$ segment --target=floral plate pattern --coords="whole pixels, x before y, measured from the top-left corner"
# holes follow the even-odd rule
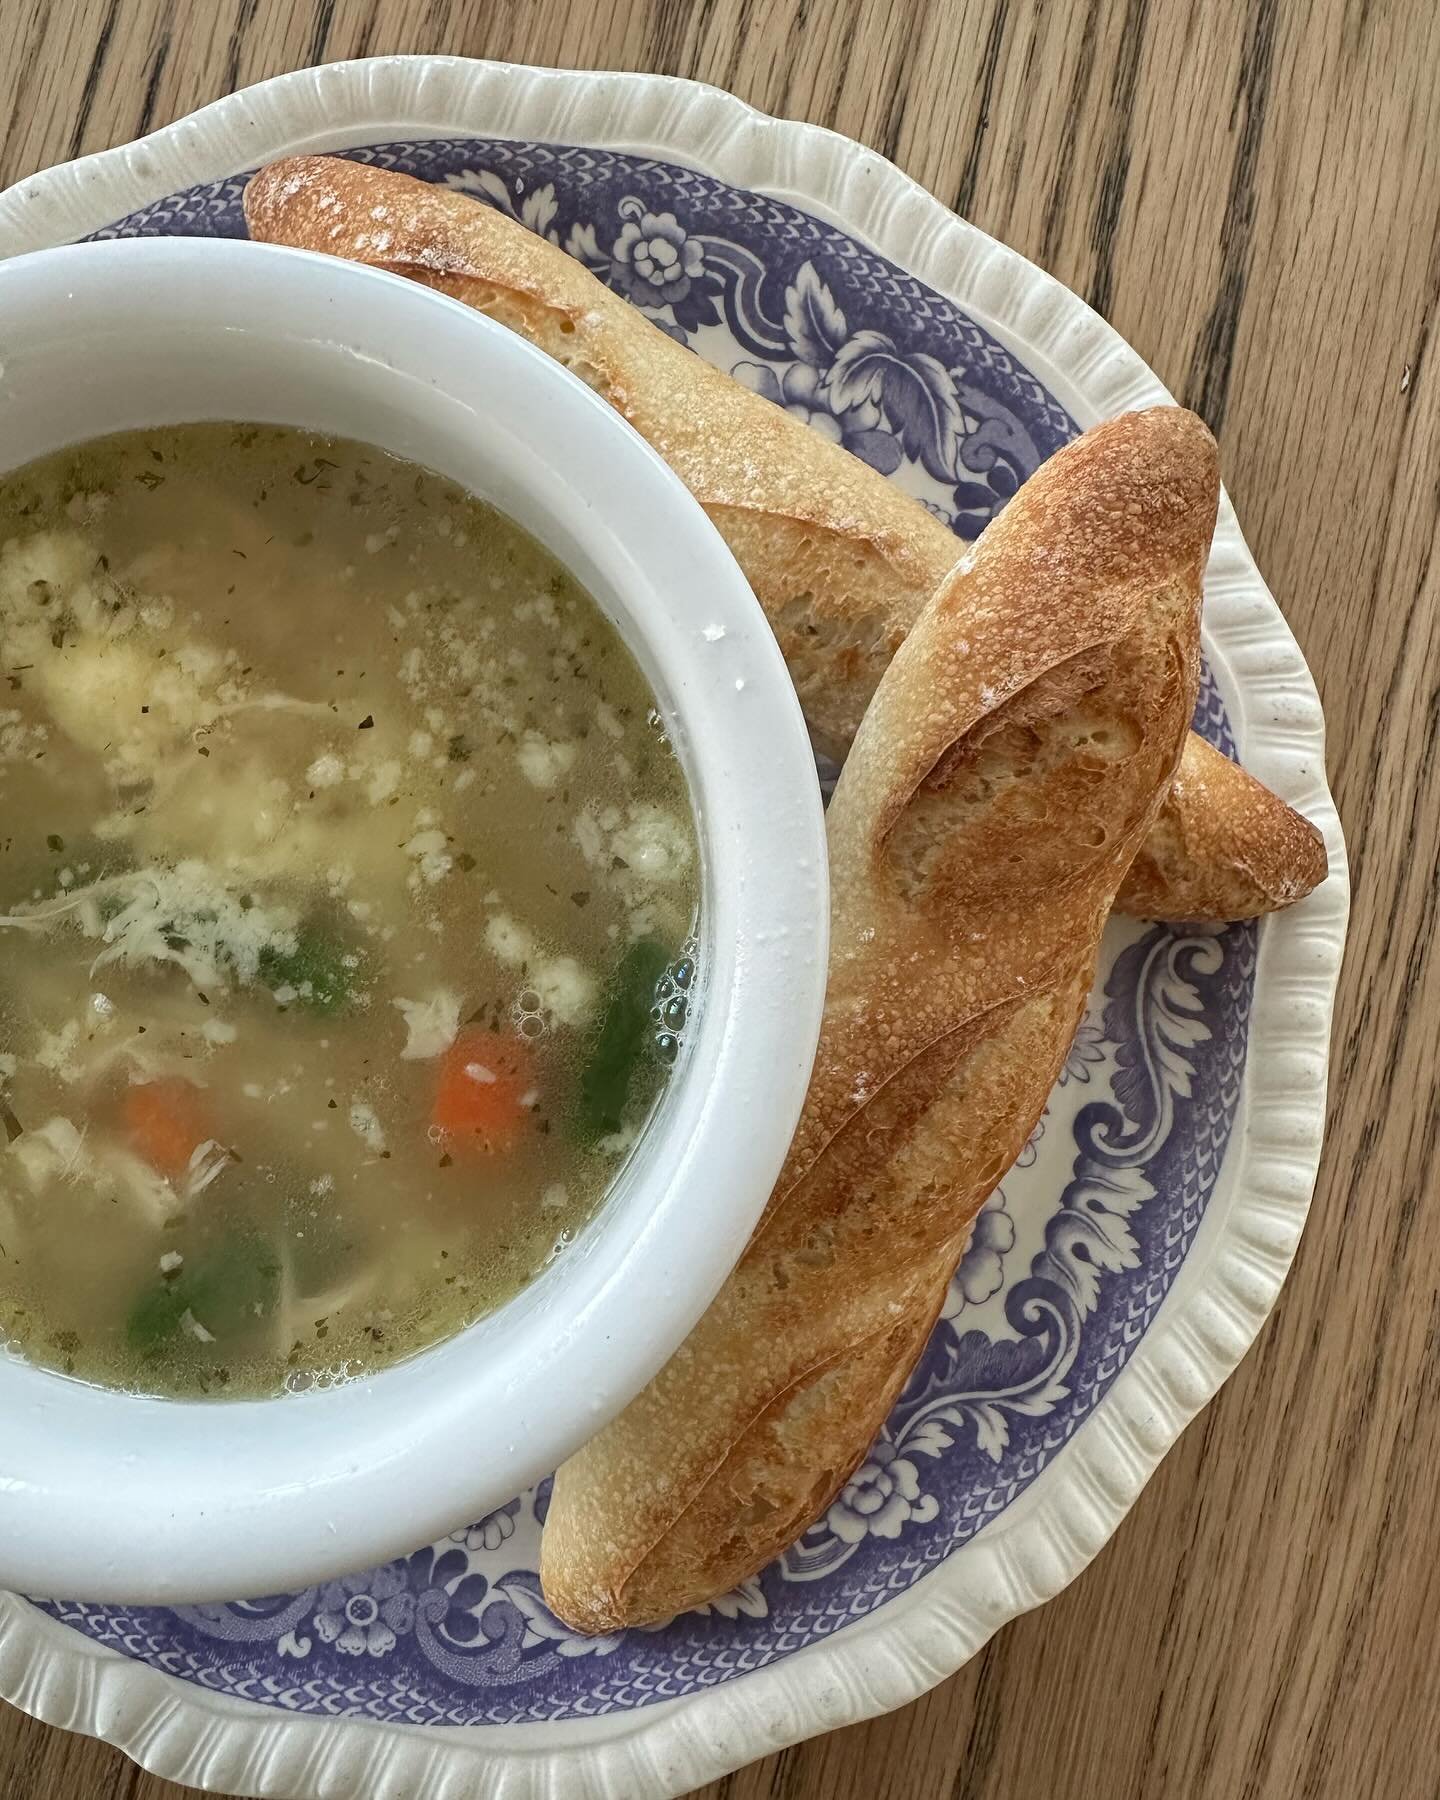
[[[413,1556],[299,1593],[219,1606],[152,1608],[33,1602],[70,1634],[162,1674],[171,1707],[189,1691],[300,1718],[367,1720],[404,1736],[406,1775],[433,1790],[499,1791],[498,1750],[529,1792],[671,1793],[788,1739],[910,1696],[960,1662],[998,1623],[1068,1579],[1103,1540],[1174,1431],[1124,1447],[1125,1410],[1111,1401],[1132,1359],[1144,1365],[1171,1289],[1195,1281],[1194,1257],[1218,1193],[1237,1208],[1232,1135],[1240,1126],[1262,945],[1293,923],[1212,931],[1112,922],[1091,1007],[1045,1117],[1019,1163],[982,1212],[924,1359],[867,1461],[801,1543],[735,1594],[657,1629],[581,1639],[547,1611],[536,1574],[549,1482]],[[255,91],[291,110],[288,133],[234,119],[210,151],[223,172],[171,191],[131,170],[129,210],[57,200],[50,238],[177,233],[244,235],[239,200],[246,169],[326,126],[325,147],[459,188],[548,237],[679,340],[897,480],[966,539],[977,534],[1035,467],[1076,432],[1075,380],[1047,380],[958,303],[872,248],[863,235],[802,207],[661,156],[605,148],[620,131],[546,133],[543,108],[581,78],[532,74],[531,131],[480,137],[438,124],[398,105],[377,115],[427,127],[395,135],[363,129],[375,83],[456,69],[514,109],[513,71],[429,58],[350,66],[348,128],[333,117],[334,70],[306,72]],[[993,1566],[972,1568],[973,1611],[929,1665],[918,1644],[905,1680],[884,1685],[877,1625],[923,1605],[933,1586],[992,1544]],[[1182,1421],[1244,1349],[1284,1271],[1312,1180],[1317,1137],[1288,1186],[1292,1216],[1273,1220],[1268,1293],[1216,1348],[1196,1329],[1190,1381],[1171,1369]],[[165,1771],[226,1786],[243,1760],[248,1791],[342,1793],[318,1748],[300,1777],[271,1732],[274,1769],[254,1761],[263,1738],[230,1720],[228,1754],[193,1743]],[[1213,575],[1247,586],[1251,639],[1269,643],[1291,707],[1314,696],[1288,640],[1245,555],[1231,516],[1223,520]],[[685,83],[659,83],[681,117],[703,104],[740,127],[758,116]],[[1221,686],[1208,674],[1195,724],[1224,750],[1235,748]],[[560,1735],[589,1754],[585,1789],[557,1784]],[[1056,1476],[1073,1474],[1068,1522],[1024,1551],[1017,1532],[1068,1511]],[[879,160],[822,133],[760,120],[758,128],[822,139],[830,158]],[[812,1694],[839,1685],[846,1701],[829,1717],[799,1703],[809,1669]],[[652,78],[603,78],[638,116]],[[779,1718],[757,1684],[784,1670],[790,1713]],[[1219,661],[1246,648],[1245,618],[1235,617]],[[701,1695],[728,1701],[699,1731]],[[1239,571],[1223,566],[1227,528],[1240,546]],[[1344,891],[1328,917],[1337,963]],[[0,251],[19,243],[0,203]],[[680,1712],[697,1727],[689,1745],[670,1725]],[[1211,1261],[1229,1226],[1209,1224]],[[1153,1395],[1168,1379],[1158,1361],[1147,1378]],[[890,170],[897,211],[910,186]],[[1318,765],[1318,707],[1306,746]],[[1114,409],[1094,397],[1082,419]],[[185,166],[178,137],[166,168]]]

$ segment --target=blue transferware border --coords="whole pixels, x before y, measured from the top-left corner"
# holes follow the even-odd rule
[[[474,1725],[581,1718],[678,1697],[776,1661],[868,1614],[910,1586],[1014,1502],[1098,1404],[1154,1319],[1199,1229],[1239,1105],[1255,971],[1255,927],[1206,932],[1112,924],[1098,989],[1051,1105],[1020,1163],[984,1210],[921,1365],[866,1464],[802,1543],[737,1593],[655,1630],[579,1639],[544,1608],[536,1572],[548,1481],[441,1543],[366,1573],[293,1594],[222,1606],[145,1608],[44,1601],[44,1611],[101,1643],[207,1689],[289,1710],[411,1724]],[[1060,405],[1011,354],[956,306],[842,232],[794,208],[667,163],[574,146],[457,139],[355,149],[356,159],[450,183],[539,230],[648,312],[659,326],[899,481],[964,537],[973,537],[1033,469],[1078,429]],[[243,235],[240,176],[173,194],[96,235]],[[1219,694],[1207,677],[1196,726],[1224,750],[1234,749]]]

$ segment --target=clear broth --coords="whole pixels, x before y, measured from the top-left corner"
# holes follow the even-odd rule
[[[443,1337],[507,1300],[573,1239],[600,1201],[661,1091],[689,1006],[699,859],[687,790],[642,673],[597,605],[554,559],[515,525],[444,478],[365,446],[268,426],[201,424],[119,435],[61,451],[0,481],[0,1333],[24,1356],[91,1381],[165,1394],[263,1395],[365,1373]]]

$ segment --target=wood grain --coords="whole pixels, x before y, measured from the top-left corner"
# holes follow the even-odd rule
[[[1090,298],[1220,434],[1228,482],[1254,549],[1316,672],[1329,716],[1332,780],[1349,833],[1358,896],[1336,1034],[1328,1148],[1309,1230],[1277,1312],[1241,1370],[1173,1452],[1110,1547],[1060,1600],[1006,1629],[967,1669],[907,1711],[781,1754],[706,1789],[704,1800],[1166,1800],[1436,1795],[1440,1788],[1440,1239],[1432,1218],[1440,1134],[1440,555],[1440,420],[1434,338],[1440,301],[1440,16],[1430,0],[835,0],[599,0],[578,9],[561,0],[0,0],[0,176],[10,181],[56,160],[122,141],[244,83],[310,62],[402,49],[683,74],[722,84],[762,108],[831,125],[877,147],[938,194]],[[157,1800],[183,1791],[140,1773],[117,1753],[7,1713],[0,1720],[0,1800]]]

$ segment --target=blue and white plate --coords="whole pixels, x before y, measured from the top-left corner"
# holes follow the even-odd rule
[[[1326,832],[1333,874],[1309,901],[1257,930],[1113,923],[1087,1017],[1036,1137],[981,1215],[925,1358],[867,1462],[817,1525],[775,1565],[722,1601],[656,1629],[585,1640],[547,1612],[536,1572],[548,1482],[405,1559],[303,1592],[187,1609],[0,1599],[0,1692],[44,1718],[109,1737],[163,1775],[226,1792],[283,1796],[669,1796],[785,1743],[907,1701],[962,1664],[999,1625],[1071,1581],[1111,1534],[1167,1446],[1240,1359],[1277,1294],[1304,1220],[1320,1147],[1329,1017],[1349,902],[1343,846],[1324,776],[1322,712],[1303,661],[1224,502],[1207,584],[1207,675],[1196,726],[1306,811]],[[337,65],[263,83],[129,146],[38,175],[0,198],[0,255],[89,235],[241,234],[244,174],[279,153],[324,148],[457,187],[550,238],[680,340],[888,474],[969,539],[1052,451],[1098,417],[1169,397],[1136,356],[1081,300],[947,211],[882,159],[831,132],[762,117],[720,92],[660,77],[573,74],[419,57]]]

